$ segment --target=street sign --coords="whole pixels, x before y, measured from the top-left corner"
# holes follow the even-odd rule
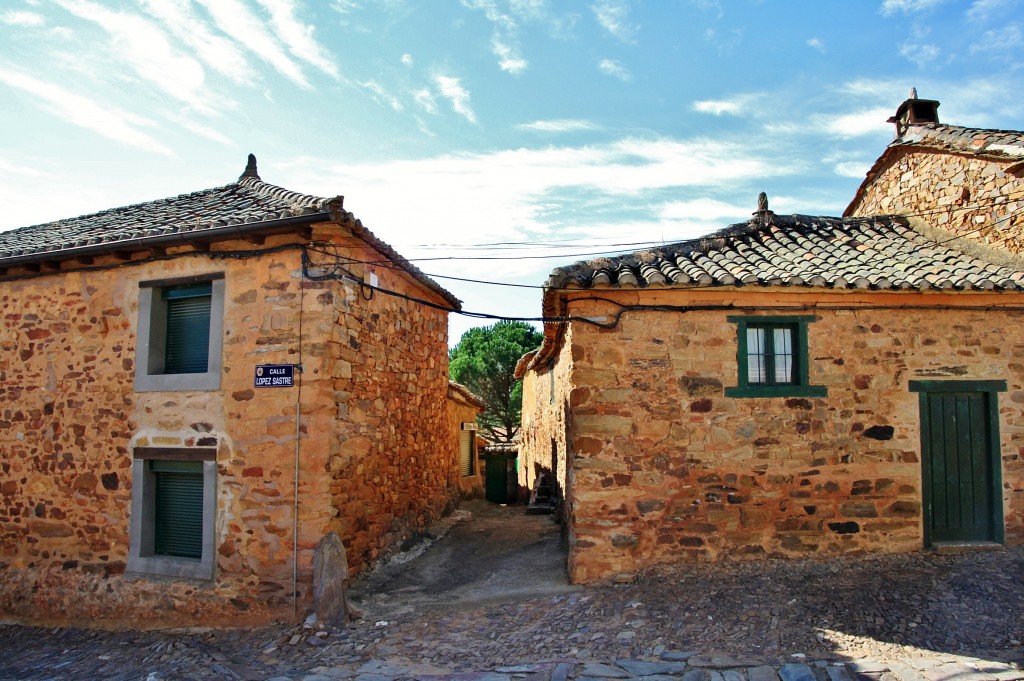
[[[293,387],[294,383],[294,365],[286,364],[276,365],[259,365],[255,367],[254,387]]]

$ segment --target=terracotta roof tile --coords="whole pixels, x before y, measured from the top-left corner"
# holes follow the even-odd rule
[[[218,227],[268,221],[327,212],[329,204],[336,199],[307,195],[286,190],[251,177],[243,177],[237,182],[224,186],[144,203],[110,209],[87,215],[24,227],[0,233],[0,260],[17,256],[54,253],[76,247],[123,242],[160,235],[194,233]]]
[[[255,158],[250,156],[249,166],[237,182],[223,186],[138,204],[110,209],[87,215],[0,232],[0,267],[28,260],[75,258],[75,250],[85,247],[111,252],[123,247],[139,245],[140,240],[179,235],[200,239],[208,232],[208,238],[230,238],[231,234],[213,232],[241,225],[255,225],[308,217],[310,222],[322,220],[340,220],[357,236],[407,272],[420,283],[439,295],[455,310],[462,309],[460,301],[377,237],[350,213],[342,209],[343,197],[321,197],[294,192],[262,181],[256,172]]]
[[[946,290],[1024,290],[1023,273],[965,254],[921,235],[900,218],[843,218],[776,215],[769,212],[744,223],[737,224],[703,238],[612,258],[601,258],[554,270],[545,285],[548,289],[635,288],[664,287],[685,288],[744,285],[846,288],[878,290]]]

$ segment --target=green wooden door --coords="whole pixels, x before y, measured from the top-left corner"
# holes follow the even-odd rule
[[[930,536],[930,542],[996,541],[995,504],[996,492],[994,483],[991,428],[992,415],[989,392],[925,392],[922,401],[922,440],[924,460],[924,497],[926,501],[926,537]]]
[[[479,457],[485,462],[485,498],[489,501],[503,504],[515,501],[515,494],[509,490],[515,482],[515,467],[517,454],[490,454]],[[511,476],[509,469],[512,469]]]

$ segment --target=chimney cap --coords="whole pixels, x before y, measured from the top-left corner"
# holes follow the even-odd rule
[[[247,159],[247,164],[242,174],[240,175],[239,180],[241,180],[248,177],[260,180],[257,169],[257,160],[254,154],[250,153]]]
[[[940,105],[939,100],[919,99],[916,87],[911,87],[908,97],[899,107],[895,115],[887,120],[896,125],[897,137],[902,137],[910,125],[929,123],[940,123],[937,110]]]

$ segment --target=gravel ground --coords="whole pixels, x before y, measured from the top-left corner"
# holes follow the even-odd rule
[[[776,666],[795,661],[916,660],[919,669],[963,658],[996,662],[1024,661],[1024,546],[1002,550],[947,556],[926,553],[859,557],[822,561],[764,561],[711,565],[683,565],[641,572],[634,584],[593,586],[571,591],[552,581],[553,595],[515,596],[503,602],[492,592],[478,601],[435,599],[429,607],[401,602],[401,593],[418,593],[408,575],[420,558],[374,586],[385,593],[392,583],[391,608],[368,607],[360,621],[334,626],[281,626],[243,630],[189,630],[119,633],[0,625],[0,679],[124,679],[309,678],[310,670],[334,670],[334,678],[361,678],[372,681],[404,675],[366,672],[368,664],[399,666],[420,676],[499,669],[511,665],[660,658],[696,654],[692,661],[720,659]]]

